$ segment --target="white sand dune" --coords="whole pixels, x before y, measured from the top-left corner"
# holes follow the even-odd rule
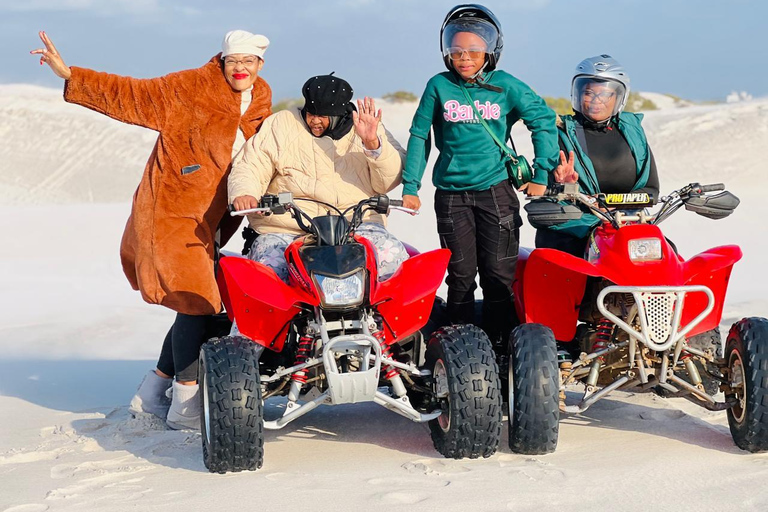
[[[428,429],[373,405],[321,408],[276,432],[266,432],[265,466],[257,472],[212,476],[203,467],[199,433],[170,431],[158,420],[131,417],[126,406],[143,373],[152,366],[173,313],[143,303],[121,275],[117,250],[130,199],[154,139],[152,132],[122,125],[62,103],[59,92],[25,86],[0,86],[0,233],[0,305],[0,512],[134,510],[226,510],[311,508],[317,510],[388,510],[401,505],[427,510],[630,510],[768,510],[768,456],[743,453],[732,444],[724,413],[711,413],[685,401],[618,392],[582,414],[562,419],[559,447],[554,454],[533,457],[511,454],[504,439],[500,451],[490,459],[456,461],[441,458],[431,445]],[[768,124],[766,99],[735,104],[662,110],[648,114],[645,124],[662,176],[663,192],[693,181],[723,181],[743,200],[740,209],[726,220],[710,221],[682,211],[667,223],[666,231],[686,257],[710,246],[738,243],[746,255],[735,267],[722,328],[741,316],[768,314],[764,265],[766,201],[762,162]],[[431,202],[431,186],[425,178],[422,216],[391,216],[391,229],[400,237],[425,250],[437,246]],[[383,105],[385,123],[404,144],[414,105]],[[533,154],[522,129],[515,129],[519,150]],[[523,243],[531,245],[532,229],[523,227]],[[268,414],[279,414],[281,402],[269,404]]]

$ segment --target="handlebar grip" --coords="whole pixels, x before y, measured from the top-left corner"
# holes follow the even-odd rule
[[[565,185],[561,183],[555,183],[546,188],[542,196],[547,197],[553,197],[563,193],[565,189]]]
[[[700,189],[702,193],[707,192],[721,191],[725,190],[725,185],[722,183],[715,183],[717,184],[701,185]]]
[[[389,202],[389,206],[392,207],[401,207],[403,206],[403,202],[402,200],[390,199]]]

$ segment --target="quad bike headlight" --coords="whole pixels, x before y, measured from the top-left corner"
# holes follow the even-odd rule
[[[326,276],[321,274],[314,274],[314,278],[320,292],[322,301],[325,306],[353,306],[362,303],[364,294],[364,274],[362,269],[350,275],[342,278]]]
[[[629,256],[631,261],[657,261],[662,259],[662,247],[661,240],[657,238],[649,238],[645,239],[637,239],[629,241]]]

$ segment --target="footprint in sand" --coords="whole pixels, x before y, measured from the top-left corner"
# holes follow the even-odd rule
[[[143,463],[136,464],[133,455],[109,460],[87,462],[76,465],[57,465],[50,470],[52,479],[79,478],[79,480],[67,486],[50,490],[46,495],[46,500],[58,500],[69,499],[83,495],[108,489],[112,500],[119,501],[130,501],[152,490],[140,484],[144,477],[136,474],[153,468]]]
[[[446,474],[456,474],[468,472],[472,470],[466,466],[467,463],[459,461],[446,461],[426,459],[422,459],[403,464],[401,467],[410,473],[418,473],[428,475],[434,475],[438,476]]]
[[[38,504],[25,504],[11,507],[4,510],[3,512],[45,512],[50,508],[46,505]]]
[[[508,469],[508,474],[514,477],[519,476],[529,481],[538,481],[558,479],[564,479],[566,474],[562,471],[557,469],[543,469],[535,467],[514,467]]]
[[[405,504],[410,505],[422,502],[429,498],[428,494],[423,493],[398,491],[400,492],[394,492],[383,494],[378,496],[379,500],[385,503],[390,504],[401,505]]]
[[[656,410],[644,411],[639,413],[639,417],[644,420],[656,421],[677,420],[682,418],[686,416],[685,412],[678,410],[669,409],[667,410]]]
[[[423,487],[425,483],[432,487],[444,487],[449,485],[450,481],[435,480],[419,481],[416,486],[414,479],[398,478],[374,478],[367,481],[367,483],[376,486],[384,486],[396,488],[400,488],[412,486]]]
[[[553,464],[534,457],[522,458],[525,456],[515,455],[502,455],[498,458],[500,467],[508,469],[509,474],[515,476],[521,476],[530,481],[538,481],[555,478],[559,479],[565,477],[564,471],[555,468]]]
[[[22,451],[11,453],[8,455],[0,456],[0,466],[7,464],[13,464],[35,462],[47,460],[54,460],[67,453],[73,452],[74,450],[70,448],[59,448],[52,450],[43,450],[41,446],[31,451]]]
[[[497,458],[501,467],[508,467],[514,465],[519,465],[522,463],[531,464],[546,467],[553,466],[553,464],[534,457],[528,457],[523,455],[507,454],[502,454]]]
[[[271,473],[264,476],[266,480],[273,481],[284,481],[293,479],[295,476],[285,472],[274,472],[276,473]]]
[[[77,466],[74,466],[66,464],[56,465],[51,468],[50,473],[51,478],[55,480],[60,479],[72,477],[74,476],[77,470]]]

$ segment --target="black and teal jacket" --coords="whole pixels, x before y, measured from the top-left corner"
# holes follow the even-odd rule
[[[558,133],[560,146],[565,152],[574,151],[575,155],[574,168],[579,176],[580,191],[591,196],[603,192],[624,192],[639,191],[645,187],[649,182],[652,166],[652,156],[647,141],[645,133],[641,125],[643,114],[622,112],[619,116],[613,127],[619,131],[628,145],[635,162],[636,180],[631,190],[625,191],[602,190],[594,166],[585,149],[581,147],[577,134],[577,120],[571,115],[561,116],[562,123],[558,123]],[[602,222],[597,217],[589,213],[585,213],[582,218],[551,227],[549,229],[569,234],[578,238],[583,238],[587,236],[592,228]],[[555,181],[550,176],[550,185]]]
[[[432,126],[439,155],[432,174],[432,181],[436,188],[450,191],[485,190],[507,179],[506,156],[476,117],[461,88],[462,84],[466,88],[477,109],[499,140],[508,140],[512,126],[521,119],[531,132],[535,156],[533,160],[534,183],[547,184],[549,175],[557,165],[559,153],[555,114],[529,86],[504,71],[496,70],[486,74],[484,83],[502,90],[498,92],[466,82],[453,72],[440,73],[429,80],[412,122],[407,150],[407,159],[403,177],[403,195],[417,195],[426,166],[430,147],[429,133]]]

